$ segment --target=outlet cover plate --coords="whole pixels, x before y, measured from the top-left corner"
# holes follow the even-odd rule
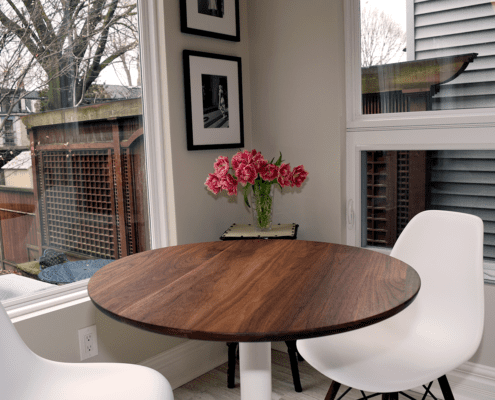
[[[95,325],[88,327],[78,330],[79,341],[80,353],[80,357],[81,361],[97,355],[98,352],[96,326]]]

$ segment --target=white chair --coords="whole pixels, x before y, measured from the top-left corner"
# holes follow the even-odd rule
[[[325,400],[334,400],[341,384],[363,391],[383,393],[383,399],[398,399],[399,392],[418,387],[438,379],[445,400],[453,400],[454,398],[445,374],[470,359],[477,349],[482,338],[484,315],[483,249],[483,223],[480,218],[467,214],[444,211],[425,211],[414,217],[405,228],[393,248],[391,256],[406,262],[420,274],[421,287],[417,297],[408,308],[388,319],[374,325],[348,332],[324,337],[297,341],[298,350],[307,362],[333,381]]]
[[[143,366],[127,364],[97,363],[65,363],[48,360],[38,356],[29,349],[18,334],[1,303],[0,306],[0,399],[5,400],[152,400],[173,400],[173,393],[170,384],[159,372]]]

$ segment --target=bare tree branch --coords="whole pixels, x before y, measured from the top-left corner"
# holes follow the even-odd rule
[[[361,16],[361,63],[362,67],[369,67],[373,65],[380,65],[388,63],[399,56],[406,44],[406,35],[401,26],[390,16],[383,11],[366,6],[362,9]]]
[[[2,64],[7,65],[6,59],[14,54],[22,54],[25,57],[27,51],[36,60],[31,63],[18,59],[17,72],[13,67],[8,75],[9,81],[31,78],[30,87],[48,87],[48,108],[53,109],[73,106],[80,104],[85,94],[106,67],[137,47],[136,1],[126,0],[6,0],[0,3],[0,79],[2,72]],[[30,65],[30,70],[25,74],[21,74],[23,65]],[[112,42],[117,35],[122,37],[118,45]],[[21,45],[20,50],[16,53],[14,42]],[[0,88],[5,87],[0,80]]]

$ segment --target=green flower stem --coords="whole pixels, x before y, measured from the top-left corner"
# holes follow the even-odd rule
[[[269,228],[272,220],[272,201],[271,190],[272,182],[267,182],[257,179],[255,183],[252,188],[253,192],[253,203],[255,203],[250,206],[254,207],[254,211],[255,221],[260,229],[265,229]]]

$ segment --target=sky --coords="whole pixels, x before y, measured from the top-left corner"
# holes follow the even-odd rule
[[[371,6],[385,11],[403,26],[404,32],[406,29],[406,0],[361,0],[361,6],[367,3]]]
[[[400,24],[406,33],[406,0],[361,0],[361,7],[367,5],[372,8],[376,8],[386,13],[392,17],[396,22]],[[387,62],[389,63],[393,63],[406,61],[407,56],[405,52],[401,52],[396,56]]]
[[[120,64],[116,63],[107,67],[102,71],[96,81],[100,84],[117,85],[128,86],[128,82],[124,71]],[[137,71],[134,67],[131,74],[133,86],[137,86]]]

